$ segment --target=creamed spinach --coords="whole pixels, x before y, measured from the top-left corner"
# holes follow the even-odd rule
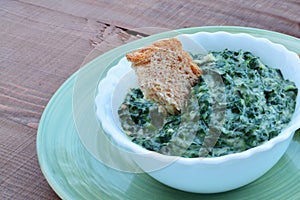
[[[293,82],[283,78],[281,71],[263,64],[258,57],[249,52],[239,51],[233,51],[226,49],[220,52],[211,52],[204,57],[199,55],[192,55],[193,59],[201,67],[203,74],[199,79],[197,84],[191,89],[190,96],[185,109],[180,115],[171,116],[161,112],[159,106],[148,100],[144,99],[143,93],[139,88],[131,89],[118,111],[123,129],[132,141],[151,151],[156,151],[164,154],[188,157],[215,157],[244,151],[259,145],[278,135],[289,122],[295,109],[296,99],[298,90]]]

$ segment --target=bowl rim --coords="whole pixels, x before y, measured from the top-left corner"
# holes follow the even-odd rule
[[[99,120],[105,133],[113,137],[113,141],[114,140],[118,141],[118,147],[120,148],[119,144],[125,145],[128,148],[135,153],[140,154],[145,154],[157,157],[168,159],[172,158],[175,161],[181,164],[187,165],[202,164],[218,164],[230,161],[237,160],[246,159],[256,154],[265,152],[271,149],[276,145],[285,141],[290,137],[292,137],[294,132],[300,127],[300,114],[295,116],[296,108],[295,110],[292,119],[282,131],[275,137],[257,146],[241,152],[235,153],[230,154],[217,157],[205,157],[187,158],[179,156],[174,156],[166,155],[153,151],[148,150],[133,142],[127,137],[121,129],[119,133],[123,137],[115,137],[116,135],[112,135],[110,131],[105,128],[106,126],[97,114]],[[280,44],[275,43],[265,38],[261,37],[255,37],[249,34],[245,33],[231,33],[224,31],[218,31],[214,32],[198,32],[190,34],[180,34],[175,37],[181,36],[194,37],[200,34],[210,35],[221,34],[232,37],[247,37],[248,39],[255,40],[265,43],[285,52],[290,57],[296,59],[300,67],[300,60],[295,52],[290,51],[284,46]],[[98,88],[100,88],[99,86],[103,80],[108,78],[115,66],[117,66],[124,58],[124,57],[119,60],[117,64],[110,69],[105,77],[99,82]],[[95,98],[99,97],[100,90]],[[96,109],[99,109],[96,102]],[[125,137],[127,139],[122,141]]]

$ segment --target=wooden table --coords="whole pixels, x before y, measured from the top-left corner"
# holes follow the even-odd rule
[[[50,187],[41,172],[38,162],[36,150],[36,136],[40,118],[45,107],[51,97],[63,82],[78,69],[88,54],[96,47],[100,53],[137,38],[137,32],[140,36],[153,34],[153,30],[164,30],[198,26],[222,25],[245,26],[266,29],[283,33],[300,38],[300,2],[296,0],[268,0],[264,1],[258,0],[203,0],[199,1],[193,0],[186,1],[130,0],[111,1],[97,0],[37,0],[20,0],[16,1],[8,0],[0,0],[0,127],[0,199],[60,199]]]

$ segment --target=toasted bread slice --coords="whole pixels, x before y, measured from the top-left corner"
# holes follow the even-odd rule
[[[182,46],[179,40],[175,38],[163,40],[154,43],[151,45],[131,52],[126,55],[128,61],[132,62],[132,66],[134,69],[138,78],[138,82],[146,98],[157,103],[165,109],[169,114],[179,114],[183,108],[189,95],[190,90],[193,85],[197,83],[198,79],[201,74],[201,71],[197,64],[195,64],[189,54],[183,50]]]

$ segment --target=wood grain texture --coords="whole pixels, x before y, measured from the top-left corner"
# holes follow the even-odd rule
[[[85,18],[98,20],[104,23],[113,25],[128,29],[132,29],[142,27],[162,27],[172,29],[197,26],[225,25],[244,26],[260,28],[286,33],[296,37],[300,37],[300,3],[296,0],[279,1],[275,0],[260,1],[254,0],[203,0],[199,1],[195,0],[181,1],[140,0],[130,1],[126,0],[114,1],[105,1],[91,0],[87,1],[67,0],[63,1],[55,0],[50,3],[46,0],[39,1],[25,0],[34,5],[67,13],[71,15],[78,16]]]
[[[44,178],[41,178],[42,174],[38,166],[37,157],[35,153],[35,135],[31,128],[16,123],[10,120],[4,120],[1,116],[0,120],[1,132],[8,133],[11,134],[0,134],[0,140],[6,143],[1,142],[0,160],[1,178],[1,199],[58,199],[57,195],[53,193],[51,189]]]
[[[172,29],[197,26],[218,25],[231,25],[256,27],[280,32],[300,38],[300,2],[296,0],[269,0],[265,1],[255,0],[200,0],[179,1],[155,0],[122,0],[118,1],[100,0],[0,0],[0,7],[0,145],[0,199],[59,199],[43,177],[38,164],[35,146],[38,123],[44,109],[53,94],[67,78],[80,68],[83,63],[113,48],[136,39],[142,35]],[[135,35],[138,31],[140,36]]]

